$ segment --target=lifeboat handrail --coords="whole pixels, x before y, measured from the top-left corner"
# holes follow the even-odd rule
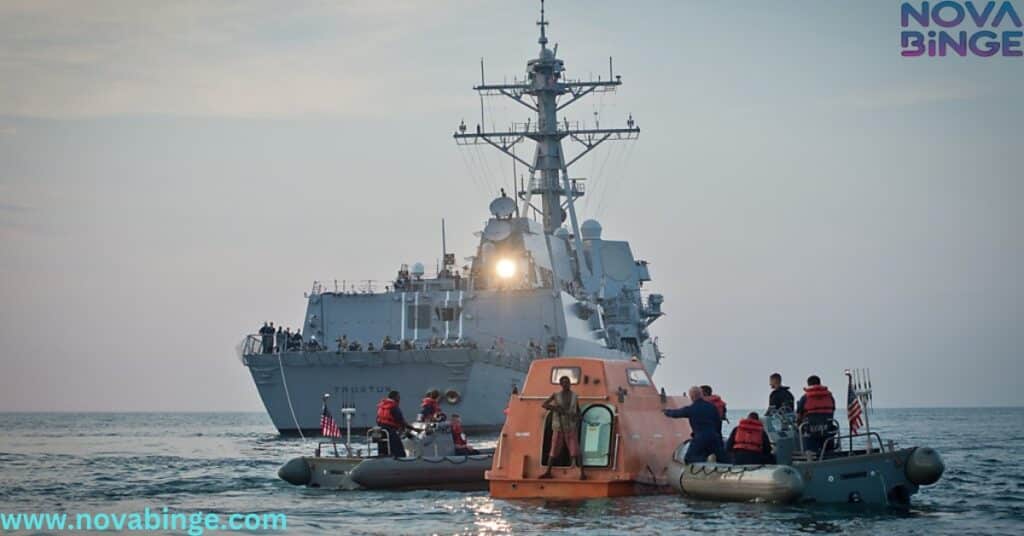
[[[619,455],[619,450],[621,433],[616,433],[614,445],[614,451],[612,463],[612,470],[613,472],[617,470],[617,466]]]

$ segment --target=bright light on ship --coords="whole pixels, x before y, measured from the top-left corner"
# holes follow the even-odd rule
[[[513,260],[507,259],[500,259],[496,265],[496,272],[499,277],[505,279],[513,277],[516,272],[516,264]]]

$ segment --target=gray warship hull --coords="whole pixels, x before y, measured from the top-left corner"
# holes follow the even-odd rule
[[[447,413],[459,413],[467,432],[499,431],[504,421],[504,411],[513,387],[520,387],[530,362],[529,358],[512,356],[488,350],[454,348],[404,351],[395,350],[368,352],[294,352],[249,355],[244,358],[269,416],[280,434],[288,435],[320,435],[321,394],[331,394],[333,399],[356,409],[351,425],[356,434],[376,425],[376,405],[392,389],[407,394],[401,406],[408,420],[413,420],[423,392],[430,388],[458,392],[458,401],[442,398],[441,407]],[[606,358],[622,358],[606,351]]]
[[[408,420],[414,421],[422,393],[427,389],[435,387],[443,391],[454,390],[461,395],[457,403],[441,400],[442,409],[447,413],[457,412],[461,415],[467,431],[487,431],[500,428],[511,387],[519,383],[524,373],[508,366],[511,359],[489,352],[470,349],[357,352],[296,352],[273,355],[246,356],[246,360],[261,398],[275,427],[284,435],[315,435],[320,433],[321,394],[328,393],[336,400],[356,409],[351,425],[358,434],[375,425],[377,403],[392,389],[407,394],[402,406]]]

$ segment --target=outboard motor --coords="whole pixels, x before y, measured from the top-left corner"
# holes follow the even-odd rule
[[[795,415],[791,413],[768,411],[762,421],[764,426],[774,447],[774,453],[778,464],[788,465],[792,463],[793,453],[799,449],[799,440],[795,423]]]

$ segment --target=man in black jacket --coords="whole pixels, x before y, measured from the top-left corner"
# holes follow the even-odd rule
[[[787,386],[782,386],[782,379],[780,373],[773,373],[770,377],[770,385],[772,389],[769,399],[768,411],[773,412],[792,413],[794,410],[794,397]]]

